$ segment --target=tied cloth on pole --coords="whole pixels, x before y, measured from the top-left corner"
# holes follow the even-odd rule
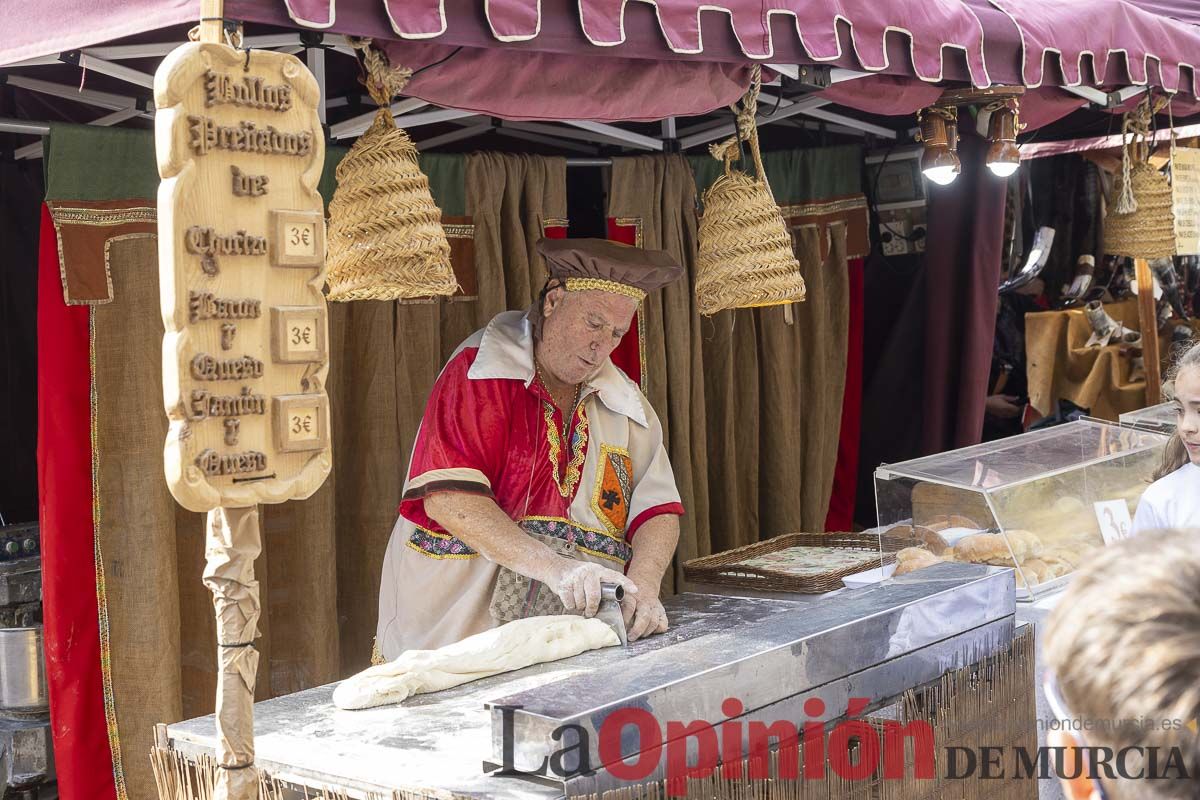
[[[259,585],[254,576],[254,561],[262,550],[258,506],[238,508],[217,508],[208,513],[206,539],[206,564],[202,580],[212,593],[216,615],[219,666],[216,709],[217,757],[218,770],[213,800],[244,800],[258,796],[258,778],[254,763],[253,708],[259,653],[252,643],[259,635],[258,626],[261,610]]]

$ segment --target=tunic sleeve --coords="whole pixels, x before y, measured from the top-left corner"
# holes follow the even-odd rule
[[[663,514],[683,515],[685,511],[681,501],[668,455],[664,445],[661,423],[650,404],[643,395],[642,400],[649,425],[645,430],[634,424],[631,440],[634,470],[634,484],[629,509],[630,521],[626,528],[626,540],[631,542],[639,528],[650,519]]]
[[[451,491],[494,497],[493,488],[498,479],[505,446],[505,420],[508,415],[508,401],[500,381],[487,379],[471,380],[467,374],[478,350],[468,349],[453,357],[434,384],[417,435],[399,510],[399,514],[418,526],[436,532],[444,531],[425,514],[424,498],[433,492]]]

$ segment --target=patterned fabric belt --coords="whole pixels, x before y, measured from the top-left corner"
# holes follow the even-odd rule
[[[575,544],[577,548],[588,553],[624,564],[632,557],[632,548],[628,543],[597,529],[581,526],[577,523],[560,518],[542,517],[531,517],[518,522],[519,527],[526,532],[553,537]],[[441,559],[467,559],[477,557],[478,553],[457,538],[418,527],[409,537],[408,546],[430,557]]]

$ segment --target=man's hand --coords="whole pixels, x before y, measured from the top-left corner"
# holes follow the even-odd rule
[[[1004,395],[992,395],[986,398],[985,410],[987,414],[995,418],[1004,419],[1011,419],[1017,417],[1022,413],[1022,409],[1016,402],[1020,399],[1016,396]]]
[[[667,615],[659,598],[662,581],[666,570],[670,565],[679,537],[678,517],[674,515],[659,515],[645,522],[637,532],[633,544],[634,553],[628,569],[628,575],[640,590],[634,595],[627,595],[622,605],[629,641],[666,631],[668,627]]]
[[[637,585],[622,573],[595,563],[576,561],[558,556],[551,572],[551,579],[545,582],[555,592],[569,613],[579,613],[586,617],[593,617],[597,612],[601,599],[601,582],[619,584],[624,588],[627,598],[636,595],[639,590]]]
[[[658,595],[658,586],[651,587],[641,587],[637,594],[627,594],[622,602],[622,609],[628,640],[635,641],[646,636],[666,632],[668,625],[667,615]]]

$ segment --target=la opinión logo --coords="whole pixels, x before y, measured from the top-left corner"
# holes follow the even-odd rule
[[[816,697],[805,702],[803,709],[809,719],[800,726],[786,720],[768,722],[738,720],[746,709],[738,698],[726,698],[721,709],[727,720],[715,724],[704,720],[659,722],[646,708],[623,707],[606,716],[598,731],[595,752],[587,729],[577,724],[561,725],[552,732],[553,741],[571,743],[549,754],[535,769],[519,770],[514,766],[514,713],[519,706],[497,706],[502,716],[503,776],[549,776],[564,779],[595,774],[591,753],[596,752],[605,770],[620,781],[644,781],[657,774],[665,774],[670,796],[683,795],[685,779],[710,777],[721,763],[724,778],[768,779],[796,780],[825,778],[827,768],[843,779],[858,781],[873,778],[882,766],[884,778],[902,779],[906,773],[906,741],[912,741],[913,778],[935,778],[935,746],[932,726],[924,720],[902,723],[888,719],[878,726],[858,717],[871,703],[867,698],[850,698],[845,719],[828,731],[820,718],[826,712],[826,704]],[[769,763],[772,750],[778,751],[776,773],[771,776]]]
[[[564,744],[531,770],[515,767],[514,713],[521,706],[497,706],[502,716],[502,768],[498,777],[541,776],[565,780],[594,774],[599,766],[619,781],[634,783],[665,777],[668,797],[686,795],[686,780],[711,777],[721,764],[723,780],[780,780],[825,779],[827,770],[848,781],[885,780],[1045,779],[1057,776],[1071,779],[1082,776],[1132,780],[1191,779],[1181,748],[1129,747],[1026,748],[1018,746],[936,747],[933,727],[926,721],[867,720],[858,718],[871,703],[867,698],[850,698],[844,720],[826,731],[826,703],[813,697],[802,706],[809,720],[798,726],[787,720],[769,722],[737,719],[746,712],[742,701],[727,697],[721,707],[726,721],[660,721],[643,707],[623,707],[609,714],[600,725],[594,750],[588,729],[576,724],[561,725],[552,732],[552,741]]]

